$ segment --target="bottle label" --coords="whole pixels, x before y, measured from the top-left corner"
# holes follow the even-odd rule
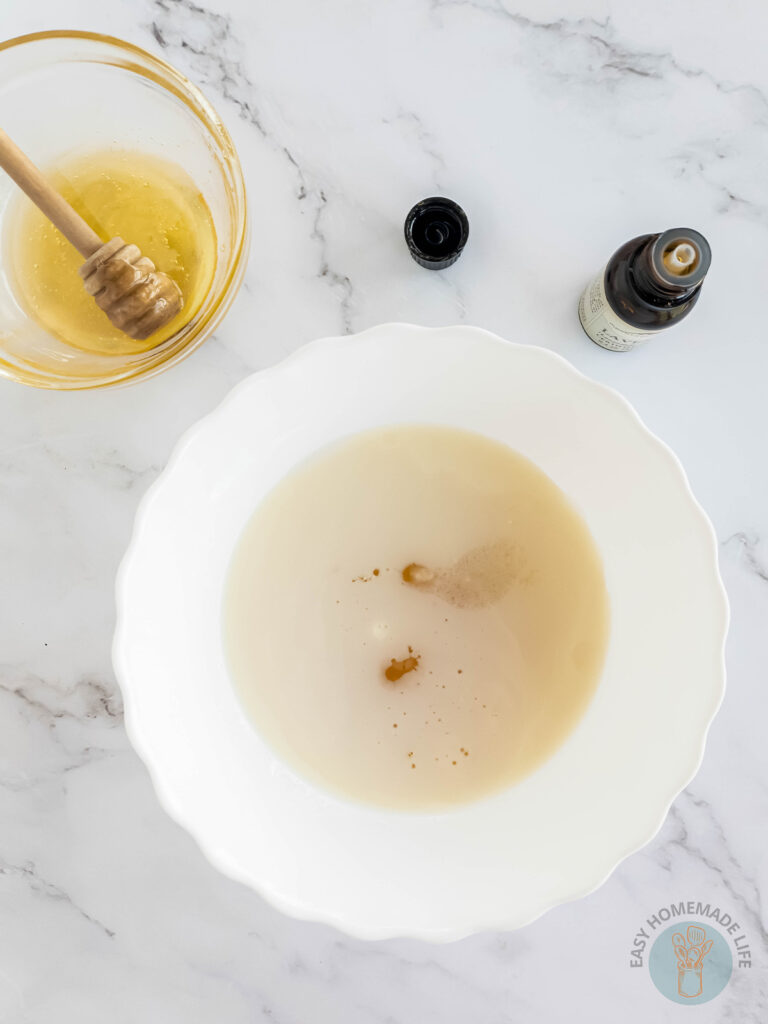
[[[584,290],[579,301],[578,311],[580,321],[587,335],[600,346],[612,351],[628,351],[657,332],[638,329],[626,323],[612,309],[607,299],[604,286],[605,267]]]

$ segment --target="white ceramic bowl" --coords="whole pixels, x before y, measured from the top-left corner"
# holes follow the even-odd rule
[[[119,574],[115,668],[124,693],[129,735],[151,772],[161,802],[223,872],[248,884],[291,915],[328,922],[365,939],[404,935],[433,940],[453,940],[481,929],[520,927],[554,905],[591,891],[624,858],[655,835],[672,800],[698,768],[708,727],[723,695],[727,603],[718,573],[715,537],[673,453],[649,433],[622,397],[582,376],[560,357],[540,348],[511,344],[479,329],[385,325],[356,336],[315,341],[277,367],[243,381],[217,410],[190,430],[140,508],[133,539]],[[497,795],[445,813],[418,814],[368,809],[315,788],[279,760],[245,717],[228,678],[222,651],[220,609],[225,574],[234,544],[260,498],[293,466],[332,440],[372,427],[405,422],[437,423],[470,429],[507,443],[538,464],[569,496],[585,518],[602,554],[612,610],[611,636],[603,676],[587,712],[562,747],[533,776]]]

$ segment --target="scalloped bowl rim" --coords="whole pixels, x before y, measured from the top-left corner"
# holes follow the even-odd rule
[[[131,743],[145,763],[160,802],[169,816],[190,833],[210,862],[224,874],[248,885],[280,910],[296,918],[328,924],[361,939],[374,940],[405,936],[430,941],[453,941],[482,930],[504,930],[524,926],[554,906],[583,897],[598,888],[625,858],[647,844],[659,830],[674,799],[695,775],[703,757],[707,733],[722,700],[725,687],[725,643],[729,618],[727,597],[719,574],[717,541],[711,523],[693,495],[683,467],[671,449],[647,428],[629,402],[614,389],[588,378],[563,357],[549,349],[506,341],[483,329],[463,326],[429,328],[390,322],[353,335],[323,338],[306,344],[273,367],[254,373],[236,385],[214,410],[196,422],[180,438],[163,472],[147,491],[139,505],[129,546],[122,560],[116,579],[117,624],[113,646],[113,665],[124,696],[126,729]],[[458,337],[520,353],[562,373],[574,384],[605,400],[642,440],[653,448],[655,460],[670,473],[692,523],[699,528],[708,557],[709,594],[717,643],[717,663],[711,665],[706,707],[701,708],[685,762],[670,776],[659,771],[652,809],[618,832],[604,850],[593,849],[589,864],[554,886],[550,883],[547,892],[520,913],[500,899],[497,910],[474,913],[466,906],[428,918],[390,920],[386,915],[359,914],[353,904],[342,906],[286,886],[278,887],[258,877],[243,859],[217,840],[199,807],[171,781],[170,762],[146,728],[146,692],[142,696],[130,661],[136,630],[128,621],[135,617],[135,598],[131,598],[132,576],[159,501],[167,498],[182,465],[194,457],[194,449],[206,435],[213,432],[250,391],[258,398],[272,382],[288,376],[299,377],[317,360],[334,362],[386,337],[388,345],[398,336],[414,341]],[[347,804],[296,778],[282,765],[291,785],[303,786],[316,800],[330,804],[341,803],[362,821],[377,817],[394,822],[402,820],[399,814]],[[452,817],[453,813],[423,817]]]

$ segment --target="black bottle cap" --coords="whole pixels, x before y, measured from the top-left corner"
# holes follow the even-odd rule
[[[462,252],[468,238],[469,228],[467,216],[458,204],[444,197],[431,197],[418,202],[408,213],[404,227],[406,242],[413,259],[423,267],[434,270],[444,269],[457,261]]]

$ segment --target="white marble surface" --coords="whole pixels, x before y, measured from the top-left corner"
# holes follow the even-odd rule
[[[768,745],[765,741],[768,657],[768,401],[764,303],[768,233],[768,7],[759,1],[649,0],[200,0],[2,0],[0,36],[62,26],[112,32],[162,54],[201,84],[228,123],[240,150],[250,191],[254,242],[245,288],[217,337],[179,367],[145,385],[105,394],[51,394],[0,383],[0,1021],[4,1024],[183,1024],[347,1024],[557,1024],[567,1022],[764,1021],[768,1015],[767,938]],[[357,330],[390,318],[437,325],[461,320],[557,350],[590,375],[618,388],[680,456],[717,531],[734,620],[728,646],[729,689],[697,777],[677,800],[657,840],[625,862],[599,891],[513,934],[485,934],[445,948],[401,940],[367,946],[328,929],[289,920],[208,866],[192,841],[161,812],[143,767],[126,742],[110,660],[114,576],[138,501],[186,427],[214,406],[234,383],[316,336]],[[711,239],[715,260],[698,309],[685,324],[632,355],[607,354],[583,337],[574,312],[580,287],[617,245],[631,235],[681,224],[699,227]],[[634,932],[656,908],[677,899],[699,899],[731,909],[748,931],[756,963],[707,1006],[681,1008],[664,1000],[628,958]],[[470,214],[472,238],[460,263],[444,275],[429,275],[410,261],[400,236],[404,213],[416,199],[438,192],[458,198]]]

